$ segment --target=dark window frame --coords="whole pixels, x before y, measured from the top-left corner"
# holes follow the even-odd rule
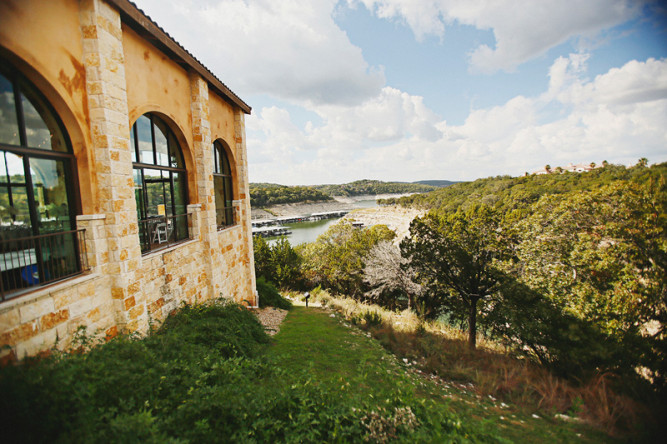
[[[135,182],[135,190],[141,188],[141,199],[138,199],[135,191],[139,229],[140,242],[142,254],[147,254],[163,249],[190,239],[190,216],[187,212],[188,196],[187,172],[181,147],[173,131],[164,119],[155,114],[148,112],[139,117],[147,117],[150,122],[151,146],[153,157],[153,163],[140,162],[139,138],[137,124],[138,118],[131,128],[131,142],[135,160],[133,164],[133,178]],[[166,214],[157,216],[149,215],[148,206],[150,201],[147,184],[162,182],[161,196]],[[160,125],[166,130],[166,134],[160,130],[167,142],[167,150],[168,166],[159,164],[156,140],[156,130]],[[182,182],[181,187],[183,213],[177,213],[175,177]],[[146,170],[160,171],[160,179],[146,179]],[[140,175],[141,185],[137,186],[135,172]],[[174,161],[182,166],[172,166]],[[168,184],[168,192],[164,184]]]
[[[213,172],[214,180],[214,187],[216,187],[216,177],[221,184],[222,188],[215,191],[216,217],[216,223],[218,230],[221,230],[236,225],[236,220],[233,203],[234,198],[233,177],[230,158],[224,145],[220,140],[216,140],[213,144],[214,170]],[[229,194],[231,205],[218,205],[219,190],[224,198]]]
[[[0,181],[0,188],[6,190],[9,207],[14,208],[14,197],[19,195],[18,189],[24,190],[30,225],[23,233],[11,235],[11,231],[6,235],[0,235],[1,251],[5,267],[12,261],[22,262],[18,259],[22,252],[16,249],[18,244],[24,247],[22,259],[26,263],[25,248],[32,249],[34,256],[35,277],[23,282],[7,273],[15,269],[3,270],[0,282],[0,301],[4,301],[30,290],[83,273],[87,269],[86,258],[81,255],[84,239],[83,230],[76,230],[76,216],[80,209],[80,200],[76,160],[69,135],[61,118],[51,103],[38,88],[7,60],[0,58],[0,74],[11,84],[19,145],[0,141],[0,175],[7,179]],[[67,227],[61,226],[58,230],[58,224],[46,227],[38,210],[37,199],[32,175],[31,160],[41,160],[62,162],[62,171],[58,175],[63,181],[67,210],[66,215]],[[28,128],[23,99],[38,112],[40,120],[50,132],[52,143],[49,148],[29,146]],[[7,152],[20,157],[23,169],[23,182],[14,182],[8,168]],[[54,253],[67,255],[72,263],[55,271],[50,263]],[[71,251],[60,249],[60,242],[71,242]],[[17,220],[15,212],[11,212],[12,226]],[[53,141],[55,136],[59,141],[54,149]],[[73,235],[77,236],[78,240],[67,240]]]

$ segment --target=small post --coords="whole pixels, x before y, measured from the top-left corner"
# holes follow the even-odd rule
[[[306,292],[304,298],[306,303],[306,307],[308,307],[308,304],[310,296],[309,292]]]

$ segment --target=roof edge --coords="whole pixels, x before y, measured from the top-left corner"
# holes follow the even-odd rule
[[[155,22],[133,3],[128,0],[104,0],[118,9],[121,15],[122,21],[144,37],[149,36],[153,38],[148,41],[182,66],[191,68],[205,79],[214,90],[226,100],[239,107],[247,114],[251,114],[251,107],[232,91],[207,68],[188,51],[177,42]]]

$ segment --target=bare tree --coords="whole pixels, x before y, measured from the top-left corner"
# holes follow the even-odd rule
[[[377,299],[384,294],[399,291],[405,293],[408,299],[408,308],[413,308],[414,297],[421,292],[421,286],[415,283],[412,278],[414,271],[408,265],[408,261],[401,256],[400,248],[389,241],[383,241],[374,246],[369,253],[364,270],[364,281],[373,288],[366,294],[372,298]]]

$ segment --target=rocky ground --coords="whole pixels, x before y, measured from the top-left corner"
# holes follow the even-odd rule
[[[267,307],[260,309],[254,309],[253,311],[262,325],[263,325],[267,333],[271,336],[275,335],[280,330],[280,325],[286,316],[289,311],[273,307]]]

